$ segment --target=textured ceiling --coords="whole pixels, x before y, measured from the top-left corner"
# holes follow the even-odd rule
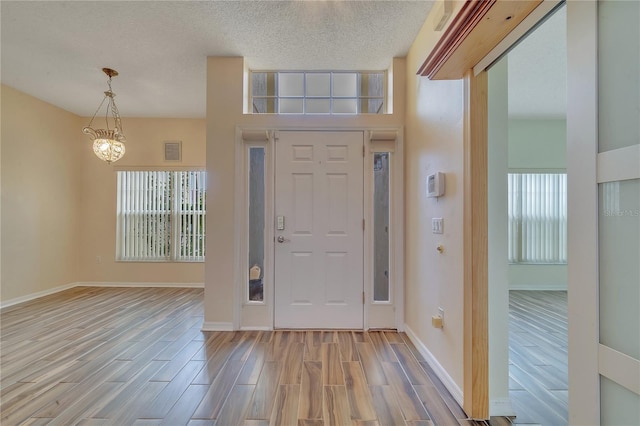
[[[41,1],[4,1],[0,3],[1,23],[1,78],[3,83],[79,115],[92,116],[106,88],[106,78],[99,69],[108,66],[121,72],[112,84],[121,114],[130,117],[205,117],[206,56],[244,56],[252,69],[335,69],[350,70],[387,69],[393,57],[406,55],[433,4],[429,1]]]

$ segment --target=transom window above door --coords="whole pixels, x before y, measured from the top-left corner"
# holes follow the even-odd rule
[[[382,114],[386,112],[385,94],[386,90],[386,72],[382,71],[353,72],[335,71],[309,72],[301,71],[251,71],[251,108],[253,113],[260,114],[272,113],[277,114],[337,115]]]

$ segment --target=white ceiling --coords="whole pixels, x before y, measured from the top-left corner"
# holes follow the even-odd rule
[[[106,76],[99,70],[103,67],[115,68],[121,74],[112,82],[121,114],[128,117],[205,117],[206,56],[244,56],[253,69],[332,69],[353,70],[386,69],[394,56],[406,56],[434,1],[93,1],[4,1],[0,2],[1,24],[1,82],[81,116],[92,116],[106,89]]]

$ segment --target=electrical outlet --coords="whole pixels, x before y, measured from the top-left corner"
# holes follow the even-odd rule
[[[96,263],[100,264],[101,262],[101,256],[96,256]]]

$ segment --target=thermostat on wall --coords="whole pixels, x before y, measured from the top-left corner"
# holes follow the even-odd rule
[[[445,177],[444,173],[437,172],[427,176],[427,197],[438,197],[444,195],[445,187]]]

